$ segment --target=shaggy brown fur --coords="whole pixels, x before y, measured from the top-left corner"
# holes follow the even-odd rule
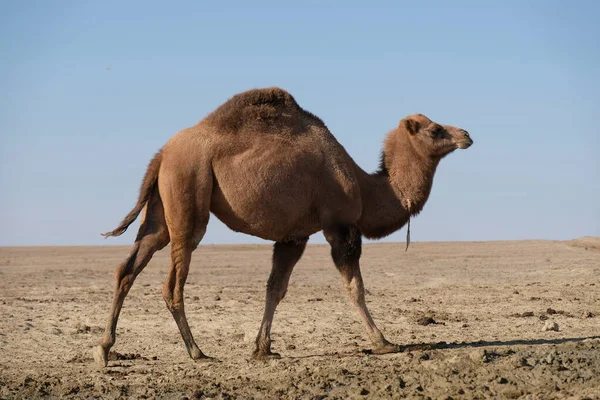
[[[356,164],[319,118],[301,108],[289,93],[278,88],[252,90],[236,95],[197,124],[173,136],[151,162],[142,183],[138,201],[131,212],[115,230],[104,235],[113,236],[121,235],[143,210],[142,221],[132,252],[116,271],[114,298],[102,341],[94,350],[94,358],[101,366],[107,364],[109,350],[114,343],[118,317],[124,300],[134,280],[147,264],[154,253],[171,242],[172,263],[163,288],[163,297],[177,324],[189,354],[194,359],[206,357],[195,343],[185,316],[183,292],[192,253],[204,236],[211,212],[233,230],[276,242],[273,252],[272,269],[267,286],[266,305],[253,356],[259,359],[279,356],[271,351],[270,329],[276,306],[285,295],[292,270],[300,258],[311,235],[322,230],[331,247],[332,258],[341,275],[351,301],[357,310],[377,353],[395,352],[398,347],[388,342],[373,321],[365,304],[364,289],[360,272],[361,236],[380,238],[400,229],[410,217],[421,211],[430,194],[434,174],[440,160],[455,149],[470,147],[472,141],[466,131],[452,126],[438,124],[419,114],[406,117],[388,134],[384,144],[380,170],[373,174],[366,173]]]

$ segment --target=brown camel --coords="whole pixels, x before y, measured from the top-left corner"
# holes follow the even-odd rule
[[[466,131],[456,127],[438,124],[419,114],[406,117],[386,137],[379,172],[368,174],[356,164],[319,118],[301,108],[290,94],[278,88],[248,90],[234,96],[194,126],[183,130],[170,139],[151,161],[144,176],[136,205],[117,228],[104,236],[119,236],[142,212],[141,225],[131,252],[117,268],[114,296],[103,338],[93,352],[96,363],[106,367],[109,350],[115,342],[117,321],[123,302],[135,279],[156,252],[170,243],[172,263],[162,290],[163,297],[177,324],[190,357],[195,360],[207,357],[195,343],[185,315],[183,293],[192,254],[204,236],[211,212],[232,230],[274,241],[271,273],[267,283],[265,308],[253,355],[257,360],[280,356],[271,351],[270,331],[275,309],[285,295],[292,270],[302,255],[309,237],[322,230],[330,246],[334,264],[341,274],[348,295],[360,316],[377,354],[397,351],[398,347],[387,341],[375,324],[366,306],[360,269],[361,237],[381,238],[401,228],[411,216],[420,213],[429,196],[436,167],[442,158],[457,148],[466,149],[473,143]]]

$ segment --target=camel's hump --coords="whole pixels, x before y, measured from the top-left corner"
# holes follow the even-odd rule
[[[252,89],[235,95],[206,117],[205,122],[223,131],[230,132],[235,132],[245,127],[252,127],[256,129],[269,130],[276,127],[281,128],[281,124],[292,124],[291,117],[302,115],[309,116],[322,124],[322,121],[312,114],[302,109],[290,93],[278,87]]]
[[[255,106],[265,104],[270,104],[275,106],[292,107],[299,107],[292,95],[288,92],[278,87],[272,87],[268,88],[264,88],[252,89],[235,95],[225,103],[222,107],[229,104],[239,107],[248,106]]]

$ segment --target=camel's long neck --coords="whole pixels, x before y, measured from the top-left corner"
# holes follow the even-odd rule
[[[404,226],[411,215],[417,215],[422,209],[430,195],[434,176],[439,160],[423,157],[410,148],[403,148],[401,152],[385,150],[382,162],[382,170],[375,174],[369,175],[365,173],[361,177],[361,187],[363,211],[358,227],[367,238],[380,238],[391,234]]]

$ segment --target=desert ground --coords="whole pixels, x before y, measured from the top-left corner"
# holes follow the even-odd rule
[[[101,337],[112,295],[114,267],[127,255],[129,247],[76,247],[0,248],[0,398],[111,398],[220,399],[243,398],[303,399],[390,398],[457,399],[465,398],[600,399],[600,238],[588,238],[572,241],[547,241],[412,243],[407,253],[403,243],[365,244],[361,261],[369,308],[387,339],[403,346],[403,352],[380,356],[369,354],[370,345],[354,310],[348,301],[326,245],[310,245],[294,271],[286,298],[280,303],[273,325],[273,350],[281,353],[282,359],[262,362],[249,359],[263,312],[265,286],[270,270],[270,245],[200,245],[194,256],[186,288],[186,312],[198,346],[215,360],[196,362],[189,359],[176,325],[162,300],[161,285],[169,265],[169,248],[158,253],[138,278],[125,302],[108,368],[98,368],[93,362],[91,350]],[[543,330],[556,322],[558,330]]]

